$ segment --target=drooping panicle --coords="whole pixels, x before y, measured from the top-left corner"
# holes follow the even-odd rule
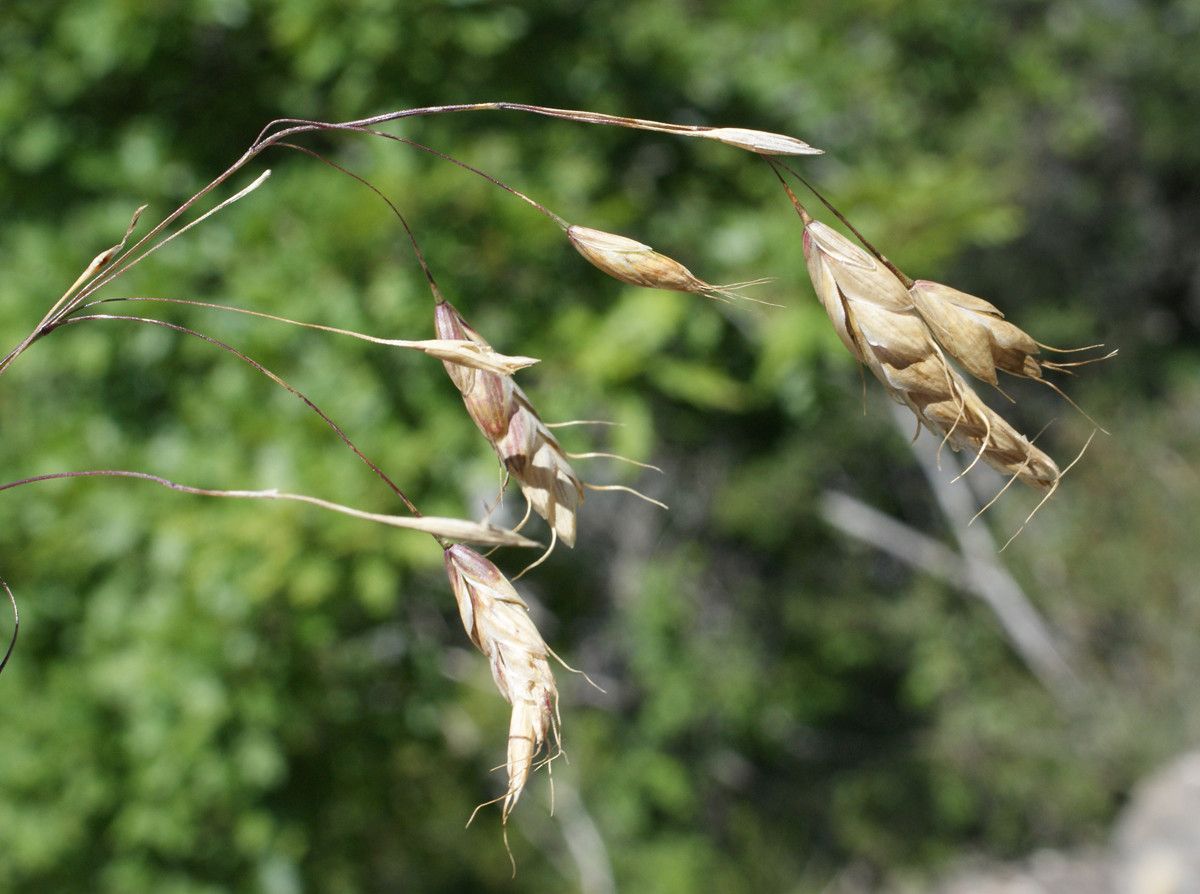
[[[844,236],[824,224],[805,217],[804,250],[813,285],[842,342],[858,360],[868,366],[895,400],[909,407],[921,423],[955,449],[968,448],[997,470],[1017,477],[1036,488],[1046,491],[1057,482],[1060,472],[1052,459],[1028,440],[980,399],[964,378],[951,367],[911,295],[894,273]]]
[[[497,453],[506,470],[515,478],[532,507],[554,530],[559,540],[572,547],[576,539],[576,513],[585,496],[583,483],[575,473],[559,443],[532,407],[524,393],[510,376],[487,372],[444,360],[447,372],[461,394],[471,417]],[[442,300],[435,307],[435,323],[438,336],[444,339],[465,339],[481,345],[489,345],[449,302]]]
[[[500,693],[512,707],[506,762],[508,785],[502,808],[505,821],[519,799],[535,762],[551,738],[557,740],[557,689],[548,661],[549,649],[529,616],[527,605],[509,581],[492,562],[468,547],[456,545],[444,551],[445,566],[467,635],[488,660],[494,681]]]

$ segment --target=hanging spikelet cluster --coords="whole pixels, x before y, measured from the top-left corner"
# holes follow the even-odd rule
[[[510,376],[468,368],[452,362],[445,362],[446,370],[461,394],[470,416],[495,450],[508,473],[516,479],[534,511],[546,521],[558,539],[572,547],[576,540],[576,513],[585,496],[583,484],[571,467],[561,446],[530,404],[524,393]],[[435,306],[435,327],[441,339],[468,340],[482,346],[490,346],[449,302],[441,300]]]
[[[445,565],[465,630],[473,643],[488,659],[494,681],[500,693],[512,706],[506,763],[508,786],[503,799],[503,816],[505,821],[519,799],[535,761],[551,737],[557,738],[557,689],[548,661],[549,649],[528,614],[528,607],[512,585],[492,562],[468,547],[456,545],[444,551]]]
[[[809,217],[805,220],[804,250],[814,288],[845,347],[879,379],[893,399],[909,407],[921,423],[955,449],[966,448],[993,467],[1044,491],[1054,486],[1060,474],[1056,463],[991,409],[947,361],[943,350],[964,362],[964,366],[986,380],[995,382],[996,360],[1010,362],[1019,349],[1006,346],[1026,340],[1036,352],[1036,343],[1010,323],[960,306],[945,307],[935,291],[921,290],[921,305],[892,271],[837,231]],[[979,317],[1006,328],[994,330],[974,321]],[[929,317],[922,310],[922,305],[936,309]],[[938,322],[931,331],[930,318]]]

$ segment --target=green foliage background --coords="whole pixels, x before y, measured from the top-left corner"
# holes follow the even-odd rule
[[[1109,341],[1122,356],[1072,382],[1071,393],[1110,428],[1004,559],[1071,648],[1086,688],[1080,704],[1064,710],[1030,676],[983,605],[835,533],[817,511],[826,488],[849,492],[941,539],[950,535],[877,386],[861,383],[811,295],[797,221],[763,164],[730,148],[496,112],[409,121],[398,130],[506,178],[571,220],[646,240],[712,281],[778,277],[759,293],[787,305],[759,312],[622,286],[584,264],[545,219],[477,178],[394,144],[346,135],[309,141],[385,189],[408,214],[447,294],[500,350],[545,358],[521,379],[546,418],[614,418],[622,429],[566,432],[569,447],[612,449],[664,466],[659,480],[593,461],[589,480],[636,483],[673,504],[669,515],[614,493],[588,497],[576,551],[560,550],[522,585],[547,640],[606,689],[561,674],[568,764],[556,764],[559,816],[548,819],[545,777],[531,787],[509,830],[521,874],[511,882],[494,809],[462,829],[473,805],[499,792],[506,710],[460,627],[435,546],[425,538],[288,506],[202,501],[131,482],[48,483],[0,494],[0,572],[22,598],[22,642],[0,682],[0,889],[111,892],[525,890],[656,891],[819,891],[832,882],[917,883],[966,852],[1002,856],[1098,839],[1139,773],[1197,740],[1200,662],[1199,505],[1200,148],[1193,111],[1200,106],[1200,2],[1079,3],[1069,0],[862,0],[846,3],[531,0],[527,2],[6,0],[0,9],[0,332],[15,345],[95,253],[114,241],[138,203],[159,217],[234,160],[266,121],[281,114],[341,119],[407,106],[498,99],[796,133],[830,153],[802,165],[905,270],[987,296],[1048,344]],[[377,511],[395,511],[388,494],[299,403],[227,355],[159,329],[98,321],[54,333],[0,380],[0,458],[4,480],[70,468],[137,468],[202,486],[297,489]],[[395,221],[371,193],[307,157],[275,151],[266,187],[157,255],[105,293],[205,298],[398,338],[430,335],[431,301]],[[416,355],[211,312],[137,305],[232,342],[310,393],[432,513],[476,516],[496,485],[495,463],[438,364]],[[1018,387],[1020,420],[1065,461],[1091,427],[1047,392]],[[1033,505],[1014,493],[990,517],[1003,538]]]

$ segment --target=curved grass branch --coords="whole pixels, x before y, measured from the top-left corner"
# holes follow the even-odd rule
[[[455,157],[414,140],[385,132],[368,128],[354,128],[355,131],[372,135],[402,143],[449,162],[482,178],[525,202],[566,230],[569,225],[563,218],[525,193],[513,187],[496,177]]]
[[[348,124],[334,124],[316,121],[307,121],[317,130],[323,130],[356,133],[377,137],[406,145],[451,163],[484,179],[528,204],[540,213],[553,221],[565,231],[570,226],[568,222],[547,207],[530,196],[496,177],[453,156],[409,138],[368,127]],[[279,143],[278,145],[301,150],[317,155],[303,147],[290,143]],[[357,176],[343,169],[341,170],[351,176]]]
[[[197,338],[232,354],[302,401],[325,422],[356,456],[386,484],[414,516],[420,517],[421,513],[405,493],[377,464],[366,456],[341,428],[315,403],[302,392],[272,371],[227,343],[184,326],[159,319],[127,315],[89,314],[67,318],[55,327],[95,320],[108,320],[132,322],[158,326]]]
[[[215,190],[270,146],[281,143],[288,137],[320,130],[339,129],[363,129],[405,118],[459,112],[493,110],[519,111],[583,123],[613,126],[710,139],[763,155],[805,155],[822,153],[803,141],[788,136],[749,129],[687,125],[577,110],[538,106],[529,104],[498,101],[422,107],[397,111],[344,122],[314,122],[307,119],[281,118],[268,123],[255,140],[228,168],[178,206],[130,247],[123,248],[125,240],[95,260],[26,338],[0,362],[0,374],[35,340],[72,313],[100,288],[114,279],[155,249],[150,243],[205,197]],[[214,213],[227,203],[223,203],[208,213]],[[272,128],[284,126],[272,133]]]
[[[503,111],[517,111],[577,122],[665,133],[680,136],[710,139],[750,151],[764,154],[801,155],[823,154],[823,150],[815,148],[803,141],[789,136],[750,129],[681,124],[580,110],[574,110],[503,101],[443,105],[403,110],[340,123],[344,126],[368,127],[412,117],[461,112],[494,110]],[[280,118],[269,123],[261,130],[254,147],[294,131],[293,127],[269,135],[272,128],[283,125],[304,125],[312,123],[306,119]]]
[[[95,287],[88,290],[88,294],[120,275],[206,220],[249,195],[260,187],[271,176],[271,169],[266,169],[258,177],[245,187],[178,229],[119,267],[109,270],[102,282],[97,283]],[[75,309],[87,297],[81,294],[77,301],[71,304]]]
[[[9,645],[3,658],[0,662],[0,674],[5,669],[13,653],[18,637],[20,622],[20,618],[18,606],[15,596],[8,584],[4,579],[0,578],[0,587],[2,587],[10,601],[14,617],[14,628]]]
[[[313,150],[293,143],[280,142],[276,145],[306,154],[350,177],[366,187],[386,203],[403,227],[419,264],[430,286],[436,300],[441,301],[443,298],[413,231],[408,221],[392,200],[377,187],[361,176]]]
[[[81,310],[110,303],[157,303],[205,308],[269,320],[308,329],[347,336],[371,343],[419,351],[433,357],[488,372],[504,375],[509,375],[540,362],[537,358],[501,354],[488,347],[468,340],[440,339],[409,340],[383,338],[337,327],[303,321],[235,306],[185,299],[145,296],[120,296],[95,300],[82,306]]]
[[[484,522],[480,523],[458,519],[428,516],[410,517],[370,512],[311,496],[274,490],[228,490],[203,488],[186,485],[149,473],[129,470],[110,470],[106,469],[53,473],[30,477],[0,485],[0,492],[26,485],[47,481],[82,478],[122,478],[148,481],[178,492],[200,496],[240,499],[276,500],[300,502],[363,520],[400,528],[419,531],[448,540],[495,546],[536,547],[540,544],[513,531]]]
[[[186,202],[127,250],[123,250],[142,212],[147,206],[143,205],[137,209],[121,241],[96,257],[28,335],[0,361],[0,374],[4,373],[17,357],[69,315],[76,311],[96,291],[175,239],[225,208],[253,192],[271,175],[270,169],[266,170],[247,186],[160,241],[152,244],[139,254],[134,254],[148,241],[163,230],[197,201],[231,176],[249,159],[245,155],[237,163]]]
[[[258,155],[262,150],[251,147],[223,172],[186,200],[132,245],[122,251],[102,265],[78,292],[73,299],[55,313],[50,314],[35,331],[32,337],[38,337],[73,312],[93,294],[173,237],[169,236],[161,243],[151,244],[142,254],[137,253],[200,201],[227,181]],[[232,199],[223,202],[183,228],[189,228],[245,194],[244,189]],[[260,177],[251,186],[256,187],[262,182]]]
[[[4,372],[13,361],[36,340],[43,328],[81,287],[111,263],[112,259],[123,249],[134,229],[142,213],[149,206],[143,205],[136,209],[121,240],[96,256],[74,282],[50,308],[39,323],[27,336],[0,361],[0,373]]]

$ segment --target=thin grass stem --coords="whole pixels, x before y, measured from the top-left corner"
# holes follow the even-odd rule
[[[386,484],[414,516],[420,517],[421,513],[410,499],[390,477],[373,461],[366,456],[341,428],[314,402],[298,389],[257,361],[228,344],[217,339],[181,325],[158,319],[127,315],[89,314],[67,318],[59,325],[69,325],[94,320],[110,320],[131,322],[158,326],[197,338],[234,355],[302,401],[325,422],[356,456]]]
[[[0,485],[0,492],[35,483],[56,480],[84,478],[122,478],[148,481],[178,492],[199,496],[240,499],[278,500],[304,503],[359,519],[395,527],[421,531],[438,537],[489,545],[526,546],[539,546],[537,542],[521,536],[504,528],[456,519],[423,516],[409,517],[369,512],[316,497],[271,489],[265,490],[234,490],[202,488],[183,484],[149,473],[137,471],[103,469],[53,473],[29,477]]]
[[[5,669],[14,651],[18,637],[20,622],[19,608],[14,594],[8,584],[4,579],[0,578],[0,585],[4,590],[10,601],[14,617],[14,628],[10,642],[3,658],[0,662],[0,674]]]

